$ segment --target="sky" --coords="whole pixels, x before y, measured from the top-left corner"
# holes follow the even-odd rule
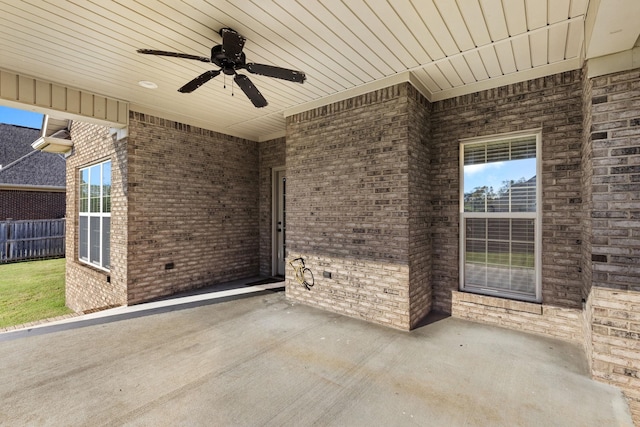
[[[43,115],[39,113],[36,113],[23,110],[0,106],[0,123],[12,124],[31,128],[40,129],[42,125]]]
[[[496,192],[503,185],[503,181],[508,180],[512,180],[516,181],[522,178],[529,179],[536,175],[536,163],[534,158],[528,159],[515,160],[504,162],[496,162],[473,165],[468,165],[464,167],[464,193],[471,192],[474,188],[486,185],[492,186]]]

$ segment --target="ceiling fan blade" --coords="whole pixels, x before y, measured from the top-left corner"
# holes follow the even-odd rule
[[[294,82],[303,83],[306,78],[305,73],[299,71],[287,69],[279,67],[261,64],[252,63],[248,63],[245,67],[249,72],[256,74],[285,80]]]
[[[137,52],[143,54],[163,56],[174,57],[188,59],[197,60],[203,62],[209,63],[211,62],[210,58],[205,57],[201,56],[187,54],[174,52],[170,52],[157,50],[147,49],[138,49]]]
[[[220,74],[221,70],[211,70],[202,74],[181,87],[178,91],[182,93],[190,93],[218,75]]]
[[[269,104],[260,92],[253,84],[249,78],[245,75],[237,74],[234,79],[235,82],[252,102],[254,106],[258,108],[264,107]]]
[[[222,37],[222,41],[223,53],[230,59],[236,61],[240,59],[241,55],[246,39],[235,31],[228,28],[224,28],[219,31]]]

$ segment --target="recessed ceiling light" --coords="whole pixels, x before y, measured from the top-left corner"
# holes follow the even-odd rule
[[[142,80],[137,83],[141,86],[141,87],[149,89],[157,89],[158,87],[159,86],[155,83],[150,81]]]

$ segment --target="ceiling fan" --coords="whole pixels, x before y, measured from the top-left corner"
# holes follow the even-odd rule
[[[218,66],[220,70],[209,70],[185,84],[178,91],[182,93],[190,93],[221,73],[234,76],[234,81],[257,108],[265,107],[268,103],[260,92],[246,75],[237,73],[237,70],[244,69],[251,73],[299,83],[303,83],[306,77],[304,72],[263,64],[246,63],[246,55],[242,52],[246,39],[231,28],[222,28],[219,32],[222,38],[222,44],[214,46],[211,51],[211,58],[181,53],[147,49],[137,49],[138,53],[144,54],[175,57],[196,60],[207,63],[213,63]]]

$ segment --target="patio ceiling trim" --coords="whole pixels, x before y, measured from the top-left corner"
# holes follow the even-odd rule
[[[128,125],[129,106],[128,102],[78,89],[0,69],[0,103],[12,107],[19,108],[70,120],[79,120],[114,127],[122,128]]]
[[[587,60],[588,61],[587,73],[589,78],[633,69],[640,68],[640,37],[633,48],[625,51]]]

